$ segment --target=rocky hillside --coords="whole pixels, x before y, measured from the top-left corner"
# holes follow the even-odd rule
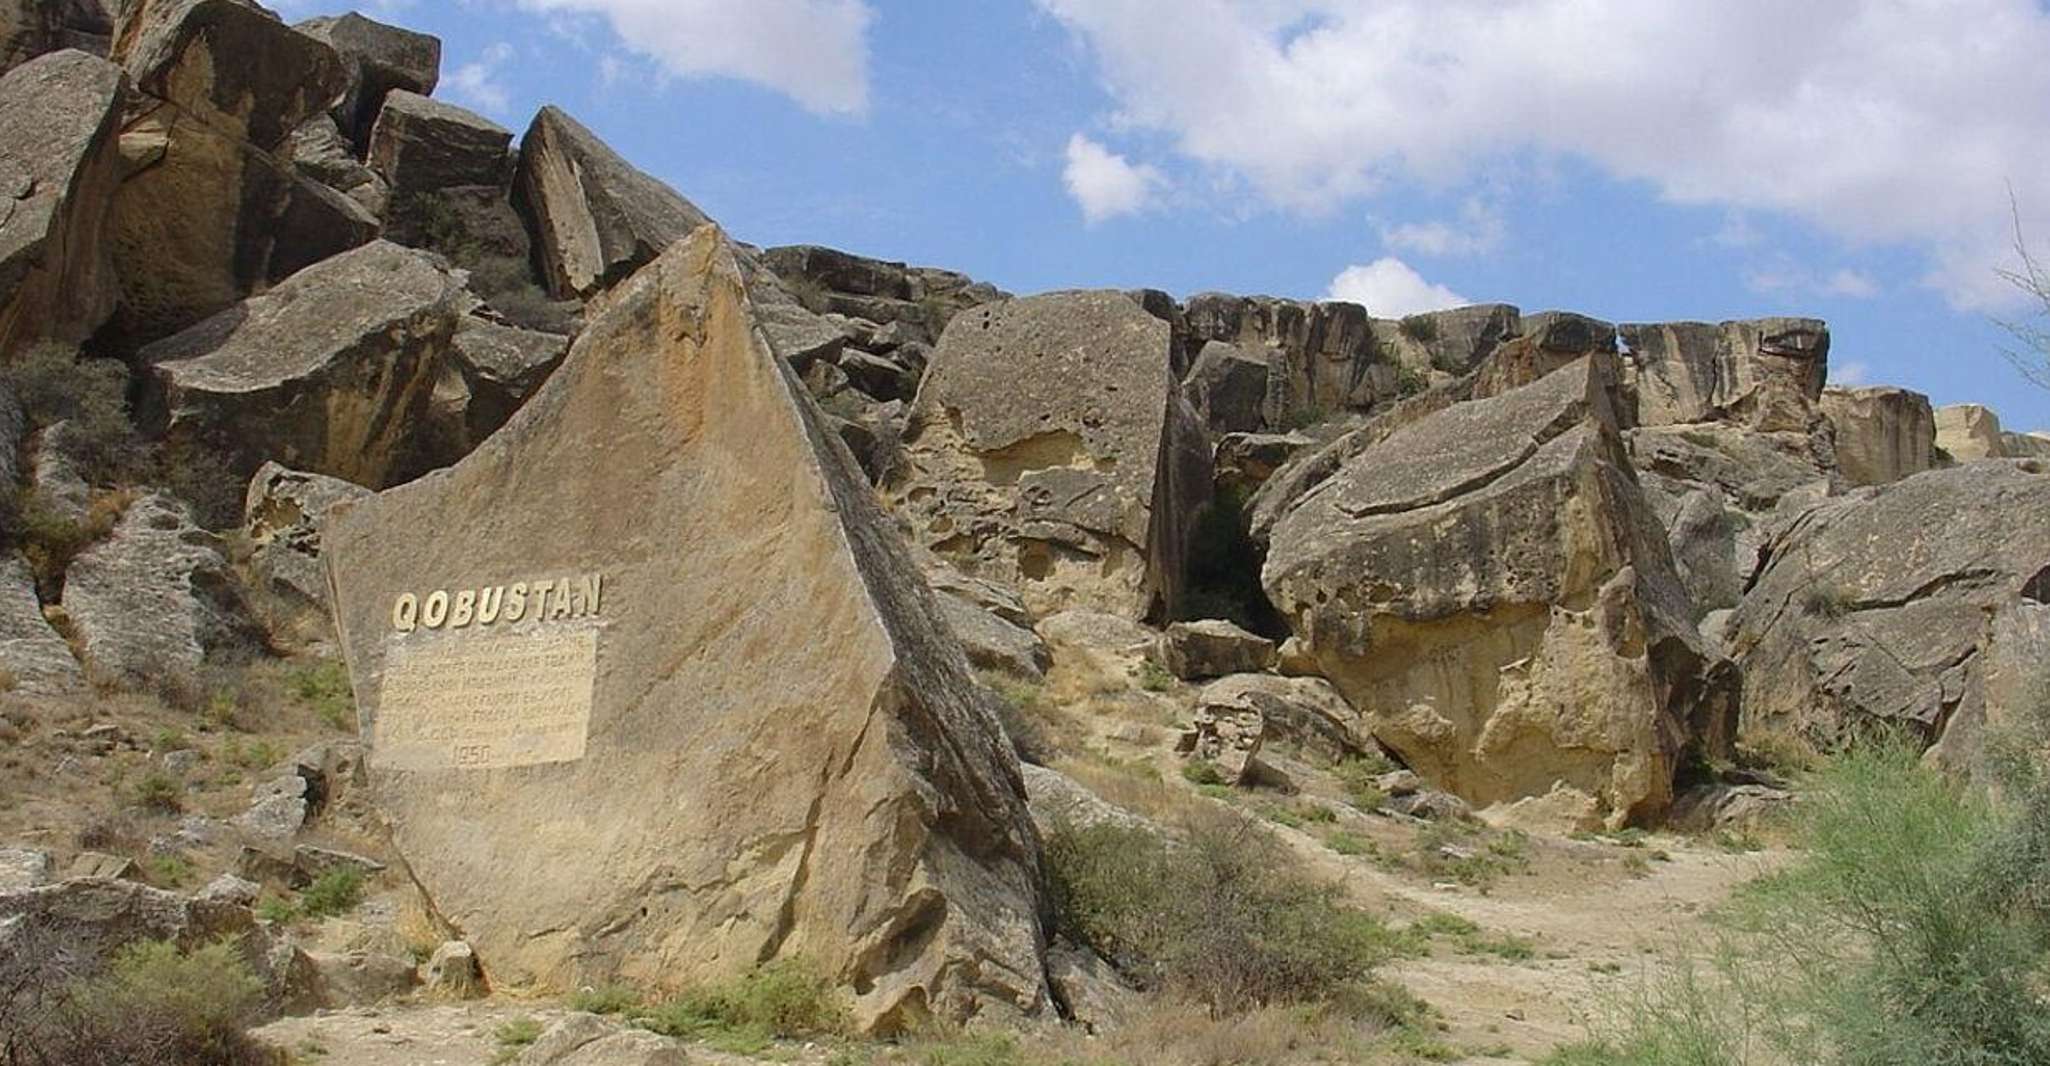
[[[135,942],[232,943],[274,1016],[416,992],[558,995],[618,986],[673,992],[800,960],[846,999],[849,1029],[886,1037],[940,1024],[1058,1018],[1108,1026],[1147,972],[1104,942],[1076,942],[1054,840],[1081,822],[1150,827],[1163,801],[1256,808],[1311,845],[1390,834],[1418,877],[1459,883],[1540,833],[1563,870],[1571,835],[1746,829],[1790,799],[1787,767],[1885,735],[1966,778],[1986,773],[1989,737],[2039,710],[2050,676],[2050,440],[1898,388],[1829,388],[1830,330],[1814,319],[1623,324],[1494,304],[1389,320],[1353,304],[1139,290],[1010,295],[961,274],[815,247],[752,248],[554,107],[519,135],[435,97],[440,42],[357,14],[293,24],[242,0],[18,0],[0,22],[0,706],[0,940],[21,967],[52,937],[85,944],[83,974]],[[341,885],[370,886],[375,916],[309,933],[304,919]],[[74,975],[29,969],[28,988]]]

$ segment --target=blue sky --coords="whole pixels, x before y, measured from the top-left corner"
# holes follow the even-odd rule
[[[519,132],[542,103],[563,105],[639,166],[672,184],[742,239],[765,245],[806,242],[961,270],[1014,291],[1107,286],[1355,298],[1384,315],[1460,300],[1572,309],[1623,322],[1806,314],[1831,321],[1838,380],[1907,385],[1943,402],[1986,402],[2010,429],[2050,429],[2050,394],[2030,387],[1999,355],[2005,336],[1989,317],[2026,315],[1993,273],[2008,257],[2010,187],[2031,230],[2050,246],[2050,15],[2038,0],[1064,0],[387,0],[367,13],[443,37],[443,98],[479,110]],[[340,8],[299,0],[278,6],[291,19]]]

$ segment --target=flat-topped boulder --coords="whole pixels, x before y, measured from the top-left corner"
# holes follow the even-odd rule
[[[1720,420],[1767,432],[1806,432],[1826,382],[1830,337],[1826,324],[1814,319],[1770,318],[1714,324],[1694,322],[1623,325],[1620,332],[1634,377],[1635,421],[1645,427]]]
[[[907,468],[887,489],[918,541],[972,574],[1014,584],[1037,613],[1084,607],[1135,617],[1170,614],[1180,595],[1187,529],[1210,492],[1210,446],[1202,427],[1174,385],[1169,326],[1117,291],[1058,293],[987,304],[954,317],[921,386],[904,443]]]
[[[1935,468],[1937,431],[1934,414],[1927,396],[1897,387],[1879,386],[1856,388],[1828,388],[1822,395],[1821,405],[1834,430],[1835,460],[1847,484],[1857,487],[1887,484]]]
[[[1864,490],[1808,508],[1765,546],[1767,560],[1730,623],[1728,646],[1744,671],[1744,723],[1748,733],[1794,733],[1825,749],[1854,738],[1856,730],[1880,725],[1901,730],[1925,743],[1936,743],[1960,722],[1979,722],[1985,715],[1985,676],[2004,614],[2050,599],[2050,471],[2040,460],[1978,462],[1920,474],[1881,488]]]
[[[631,166],[593,133],[557,107],[542,108],[523,137],[513,193],[537,239],[536,251],[548,292],[559,299],[588,298],[629,275],[708,220],[698,208],[669,187]]]
[[[341,59],[346,88],[332,110],[335,122],[358,149],[368,145],[370,132],[387,95],[396,90],[431,96],[439,80],[442,44],[436,37],[379,22],[352,11],[339,16],[320,16],[294,24],[293,28],[330,46]]]
[[[112,314],[118,291],[105,222],[119,178],[117,140],[127,82],[120,67],[73,50],[51,54],[16,67],[0,79],[0,143],[7,147],[0,164],[0,357],[42,338],[75,345],[97,330]]]
[[[1636,482],[1617,430],[1613,357],[1596,354],[1500,396],[1454,404],[1421,417],[1353,455],[1321,486],[1298,499],[1274,526],[1262,583],[1309,656],[1363,716],[1370,733],[1429,781],[1479,806],[1543,796],[1561,782],[1594,797],[1612,825],[1655,818],[1671,800],[1674,771],[1690,743],[1712,750],[1728,741],[1733,681],[1702,647],[1660,529]]]
[[[394,844],[439,914],[464,935],[493,987],[561,991],[617,980],[664,990],[732,976],[767,960],[802,956],[849,991],[860,1028],[895,1032],[930,1019],[999,1018],[1044,1011],[1042,870],[1016,761],[912,557],[803,389],[758,330],[748,287],[725,237],[708,225],[615,289],[554,375],[504,429],[454,467],[339,510],[323,537],[343,643],[367,736],[370,788],[395,830]]]
[[[252,475],[266,460],[372,487],[386,486],[407,459],[457,327],[460,285],[431,255],[379,241],[308,268],[266,293],[143,350],[139,358],[154,374],[169,438],[201,442],[225,457],[236,476]]]
[[[386,97],[370,137],[367,163],[390,186],[394,197],[421,195],[452,186],[503,185],[509,177],[511,132],[475,112],[402,89],[393,91]]]
[[[1957,404],[1936,408],[1934,412],[1936,447],[1954,461],[1962,462],[1983,459],[2008,457],[2007,441],[1996,413],[1981,404]]]
[[[345,77],[341,60],[329,45],[284,24],[266,9],[244,0],[125,0],[111,49],[111,58],[126,67],[138,91],[174,105],[193,119],[266,150],[277,147],[302,121],[327,108],[344,89]]]

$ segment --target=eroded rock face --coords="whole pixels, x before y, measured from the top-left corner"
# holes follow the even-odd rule
[[[395,89],[386,99],[370,138],[368,164],[391,188],[395,197],[424,194],[450,186],[498,186],[508,176],[510,132],[490,120],[465,109],[409,91]]]
[[[376,242],[304,270],[271,291],[142,350],[138,359],[154,369],[170,439],[201,442],[226,458],[235,474],[254,473],[266,460],[372,487],[388,485],[407,459],[457,327],[459,284],[432,256],[385,242]]]
[[[1276,659],[1275,643],[1221,618],[1188,622],[1177,622],[1168,626],[1161,637],[1158,654],[1162,665],[1175,676],[1186,680],[1216,678],[1231,674],[1260,672],[1272,668]]]
[[[467,316],[458,324],[451,352],[451,363],[462,379],[469,397],[462,416],[471,447],[504,425],[562,362],[570,341],[564,336],[518,328]]]
[[[348,662],[370,739],[370,786],[396,828],[395,843],[439,913],[470,941],[494,985],[562,989],[614,979],[667,988],[734,974],[765,960],[802,954],[851,990],[862,1028],[888,1032],[932,1015],[957,1019],[1034,1013],[1044,1008],[1039,857],[1016,762],[910,556],[788,369],[761,340],[746,285],[724,236],[707,226],[613,292],[560,369],[507,427],[452,469],[348,507],[332,519],[324,540]],[[449,700],[475,699],[479,714],[448,717]]]
[[[1199,347],[1213,341],[1235,346],[1244,359],[1265,363],[1268,369],[1260,427],[1271,431],[1321,419],[1349,410],[1364,410],[1398,391],[1398,364],[1384,357],[1366,309],[1350,303],[1317,303],[1206,293],[1190,298],[1184,312],[1192,344]]]
[[[919,395],[905,443],[908,471],[888,488],[918,541],[973,574],[1014,584],[1038,614],[1081,606],[1136,617],[1171,612],[1178,599],[1188,526],[1210,493],[1210,451],[1206,435],[1172,381],[1169,327],[1119,292],[1056,293],[986,305],[957,316],[942,339]]]
[[[537,253],[548,292],[559,299],[589,297],[630,274],[708,220],[699,209],[667,186],[631,166],[585,127],[555,107],[541,109],[523,139],[513,193],[538,240]]]
[[[118,290],[106,230],[107,214],[119,179],[116,143],[127,79],[116,65],[78,52],[59,52],[28,62],[0,77],[0,145],[7,146],[0,160],[0,357],[43,338],[74,345],[98,329],[112,314]]]
[[[50,626],[43,615],[30,569],[20,555],[10,552],[0,555],[0,670],[12,681],[8,689],[33,695],[54,695],[78,691],[84,686],[84,677],[68,646]]]
[[[388,93],[399,90],[430,96],[438,82],[442,47],[438,38],[378,22],[351,11],[345,15],[316,17],[296,24],[293,28],[330,46],[341,60],[346,89],[333,109],[334,120],[359,149],[368,145],[369,134]]]
[[[1927,396],[1900,388],[1881,386],[1858,388],[1829,388],[1822,394],[1821,405],[1834,430],[1836,463],[1847,483],[1854,487],[1888,484],[1936,467],[1936,422]]]
[[[138,687],[161,683],[169,676],[196,671],[216,648],[247,648],[251,635],[239,614],[233,583],[217,539],[198,527],[183,504],[159,493],[132,502],[108,539],[80,554],[67,571],[62,603],[77,632],[89,676]]]
[[[1729,737],[1731,682],[1703,651],[1660,530],[1634,479],[1616,428],[1612,361],[1597,355],[1499,397],[1462,403],[1422,418],[1353,456],[1328,482],[1302,498],[1274,527],[1263,583],[1307,651],[1368,722],[1373,735],[1429,780],[1480,806],[1544,795],[1562,780],[1599,798],[1612,824],[1655,818],[1670,800],[1674,769],[1689,739]]]
[[[2008,456],[2005,437],[1997,416],[1991,409],[1978,404],[1957,404],[1938,408],[1934,411],[1936,446],[1951,459],[1959,462]]]
[[[267,150],[277,147],[303,121],[326,108],[344,89],[345,77],[340,58],[326,43],[286,26],[262,7],[239,0],[126,0],[110,56],[126,68],[140,92],[172,104],[198,122]]]
[[[1854,729],[1877,724],[1901,729],[1934,743],[1958,725],[1986,718],[1988,664],[2000,656],[2001,617],[2050,598],[2050,472],[2038,460],[1976,463],[1917,475],[1891,485],[1822,503],[1808,510],[1767,544],[1768,561],[1731,621],[1730,648],[1744,671],[1744,719],[1747,732],[1792,732],[1826,748],[1850,738]]]
[[[1620,334],[1630,354],[1636,423],[1647,426],[1720,421],[1766,432],[1806,432],[1827,378],[1828,330],[1823,322],[1810,319],[1776,318],[1718,324],[1678,323],[1621,326]]]
[[[102,57],[107,54],[113,24],[99,0],[5,0],[0,6],[0,72],[4,72],[42,55],[64,49],[73,49]]]
[[[320,539],[329,507],[370,495],[370,490],[342,480],[289,469],[274,463],[266,463],[251,481],[246,494],[244,532],[250,550],[249,567],[257,583],[267,591],[258,613],[274,644],[284,647],[305,647],[334,638],[326,576],[320,557]]]

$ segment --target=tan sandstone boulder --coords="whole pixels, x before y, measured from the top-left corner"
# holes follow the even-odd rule
[[[116,142],[127,80],[118,66],[73,50],[37,58],[0,77],[0,222],[0,357],[43,339],[76,345],[97,330],[112,314],[118,289],[105,224],[119,176]]]
[[[110,55],[127,69],[138,91],[175,105],[194,120],[268,150],[276,147],[304,120],[326,109],[344,89],[347,78],[340,58],[328,44],[284,25],[268,10],[243,0],[125,0]]]
[[[1170,327],[1120,292],[1057,293],[983,305],[953,318],[927,372],[904,443],[908,467],[887,488],[917,540],[970,573],[1013,584],[1036,614],[1083,608],[1137,617],[1171,615],[1180,595],[1187,530],[1211,492],[1210,447],[1200,421],[1178,392],[1172,377]]]
[[[1621,338],[1628,349],[1637,423],[1647,426],[1723,421],[1766,432],[1806,432],[1825,384],[1830,339],[1826,324],[1813,319],[1773,318],[1715,324],[1692,322],[1621,326]]]
[[[1673,775],[1687,744],[1727,744],[1733,680],[1702,648],[1660,530],[1637,485],[1616,430],[1612,357],[1597,354],[1502,396],[1460,403],[1407,425],[1353,457],[1320,489],[1300,499],[1274,526],[1263,581],[1267,592],[1322,670],[1366,720],[1370,732],[1429,781],[1479,806],[1545,795],[1561,782],[1597,797],[1610,824],[1654,819],[1671,800]]]
[[[0,72],[4,72],[42,55],[64,49],[73,49],[102,57],[106,55],[112,30],[112,23],[100,0],[0,0]]]
[[[1977,404],[1958,404],[1938,408],[1934,411],[1936,446],[1951,459],[1959,462],[2008,456],[2005,437],[1997,416],[1991,409]]]
[[[1935,467],[1937,429],[1934,415],[1927,396],[1895,387],[1882,386],[1857,388],[1829,388],[1822,394],[1822,408],[1834,428],[1836,462],[1848,484],[1855,487],[1888,484]]]
[[[334,512],[324,539],[344,646],[370,743],[370,786],[408,866],[441,915],[472,945],[493,987],[559,990],[616,980],[668,989],[736,974],[764,961],[802,956],[851,990],[860,1027],[887,1033],[935,1016],[956,1020],[1037,1013],[1046,1007],[1039,852],[1016,762],[907,550],[786,366],[763,340],[732,247],[708,225],[616,289],[553,377],[507,427],[453,468]]]

